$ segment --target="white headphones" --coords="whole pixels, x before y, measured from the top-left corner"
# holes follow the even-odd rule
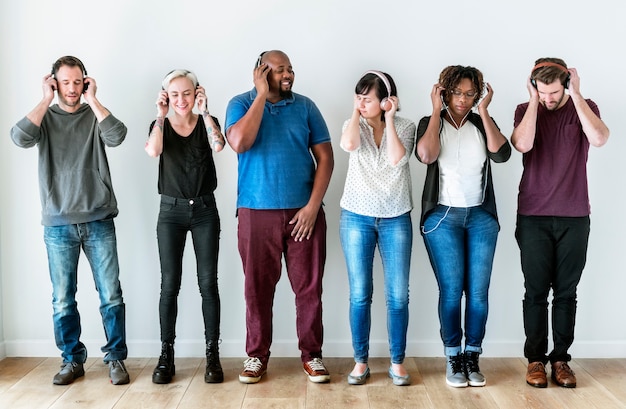
[[[385,85],[387,92],[387,97],[383,98],[380,103],[380,107],[383,111],[387,111],[393,108],[393,103],[389,99],[391,96],[391,86],[389,81],[385,74],[380,71],[375,70],[366,71],[365,74],[373,74],[380,78]]]

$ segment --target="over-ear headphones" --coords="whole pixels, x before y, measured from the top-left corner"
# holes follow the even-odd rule
[[[264,51],[260,53],[257,59],[255,66],[255,68],[257,68],[261,65],[262,59],[262,57],[269,51]]]
[[[184,69],[175,69],[166,74],[166,75],[162,81],[161,87],[164,92],[167,87],[173,79],[177,78],[184,77],[188,79],[192,82],[196,89],[200,86],[199,82],[195,74],[191,71]],[[169,97],[165,99],[169,105]]]
[[[81,70],[83,74],[83,80],[84,84],[82,93],[86,92],[89,84],[86,82],[84,82],[85,77],[88,75],[84,65],[81,60],[76,57],[72,56],[63,56],[53,63],[51,71],[51,75],[56,79],[56,73],[62,65],[74,66],[78,66]]]
[[[375,70],[369,70],[364,74],[373,74],[380,78],[384,84],[386,88],[387,92],[387,97],[383,98],[380,102],[380,107],[383,111],[387,111],[392,109],[393,105],[389,98],[391,95],[391,90],[392,88],[388,78],[383,72]]]
[[[562,84],[566,90],[569,86],[570,76],[569,70],[564,66],[560,64],[548,61],[544,61],[535,65],[531,71],[531,83],[533,87],[537,88],[536,80],[532,75],[537,69],[545,67],[554,67],[558,68],[568,74],[565,80]]]
[[[166,75],[162,81],[162,90],[165,90],[171,81],[175,78],[181,77],[185,77],[191,80],[195,87],[197,89],[200,85],[195,74],[191,71],[184,69],[174,69],[166,74]]]

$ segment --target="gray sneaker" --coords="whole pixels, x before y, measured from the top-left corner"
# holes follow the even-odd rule
[[[486,380],[484,376],[481,372],[478,364],[479,358],[479,352],[471,352],[465,351],[465,368],[466,372],[467,380],[470,386],[478,387],[485,386]]]
[[[128,384],[130,381],[129,375],[122,360],[114,360],[108,362],[109,368],[109,374],[111,381],[112,385],[119,385]]]
[[[74,362],[69,362],[61,364],[61,370],[54,376],[53,380],[53,384],[58,385],[67,385],[72,383],[76,379],[80,377],[84,376],[84,369],[82,363]]]
[[[468,381],[465,374],[464,361],[464,356],[460,353],[455,356],[447,356],[446,377],[446,382],[448,386],[455,387],[468,387]]]

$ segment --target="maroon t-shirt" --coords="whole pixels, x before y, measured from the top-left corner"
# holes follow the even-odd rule
[[[523,155],[523,172],[519,187],[518,204],[518,214],[529,216],[550,216],[581,217],[590,215],[586,166],[588,155],[589,143],[584,133],[572,99],[568,98],[564,106],[555,111],[550,111],[540,104],[538,109],[535,142],[533,148]],[[526,111],[529,103],[519,104],[515,112],[514,127],[518,126]],[[600,117],[598,106],[588,98],[586,101],[594,113]]]

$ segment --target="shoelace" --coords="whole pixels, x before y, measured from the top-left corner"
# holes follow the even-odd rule
[[[254,372],[258,372],[262,367],[262,365],[261,361],[257,358],[248,358],[244,363],[244,367],[246,371]]]
[[[545,369],[543,364],[541,362],[537,362],[530,370],[529,372],[544,372],[545,374]]]
[[[575,374],[573,370],[572,370],[566,362],[558,367],[557,368],[556,372],[560,375],[564,372],[568,375],[573,375]]]
[[[463,359],[462,355],[459,355],[455,356],[451,356],[450,359],[451,366],[453,373],[460,373],[464,372],[463,369]]]
[[[479,366],[478,363],[477,356],[469,354],[466,357],[466,362],[465,360],[467,372],[470,373],[476,372],[480,372]]]
[[[70,370],[74,373],[74,369],[78,367],[78,363],[74,362],[67,362],[69,363],[62,364],[61,367],[62,371],[64,369]]]
[[[121,364],[121,362],[116,360],[114,361],[112,361],[112,368],[114,371],[117,367],[118,368],[123,372],[125,373],[127,372],[125,366]]]
[[[314,359],[308,362],[309,367],[315,371],[324,371],[326,370],[320,358],[314,358]]]

